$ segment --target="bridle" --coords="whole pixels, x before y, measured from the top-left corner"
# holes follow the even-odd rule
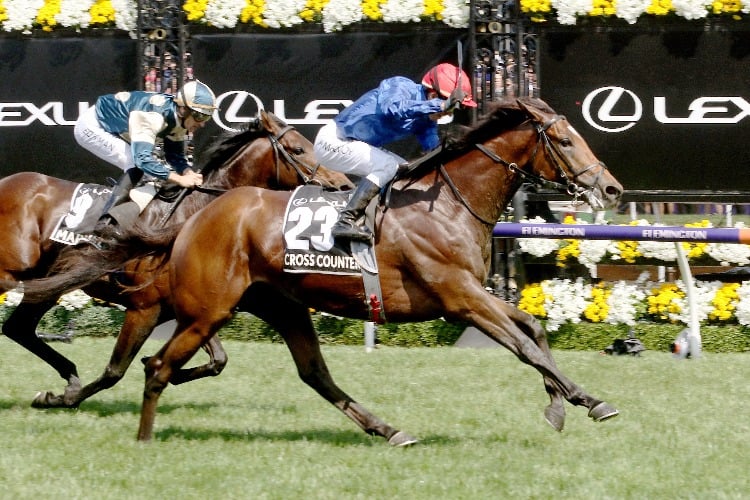
[[[593,186],[582,186],[579,181],[579,177],[598,166],[600,170],[593,184],[596,184],[607,167],[602,161],[595,162],[577,171],[555,143],[553,143],[546,131],[557,122],[566,119],[564,115],[556,115],[542,124],[531,121],[537,132],[537,142],[527,165],[533,164],[540,148],[540,144],[544,146],[544,151],[551,161],[563,182],[551,181],[531,172],[525,170],[526,166],[520,168],[516,162],[508,162],[482,144],[478,144],[474,146],[495,162],[503,165],[521,177],[522,181],[530,183],[540,187],[549,188],[568,195],[574,198],[575,203],[582,197],[586,198],[592,195],[594,190]],[[567,171],[573,173],[571,178],[562,165],[566,167]]]
[[[276,169],[277,183],[280,183],[280,177],[279,156],[283,157],[286,162],[294,168],[298,175],[303,180],[304,184],[308,184],[314,181],[314,177],[321,163],[319,163],[311,167],[288,152],[284,146],[280,143],[280,139],[288,132],[296,128],[287,124],[276,136],[270,135],[268,137],[273,147],[275,165]]]
[[[296,130],[294,126],[288,125],[283,128],[275,135],[269,133],[267,137],[272,147],[274,158],[274,165],[276,173],[276,182],[280,185],[280,160],[281,158],[294,169],[301,180],[306,184],[317,182],[314,177],[320,165],[319,163],[313,166],[311,166],[300,160],[294,155],[290,153],[280,141],[283,136],[290,131]],[[218,188],[206,186],[195,186],[193,189],[201,192],[218,195],[228,191],[226,188]],[[235,155],[235,157],[243,153],[239,150]],[[231,158],[227,163],[232,162]]]

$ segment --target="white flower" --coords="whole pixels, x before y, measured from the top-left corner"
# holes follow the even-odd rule
[[[80,290],[75,290],[60,297],[58,304],[67,310],[72,311],[82,309],[91,302],[92,298]]]
[[[740,325],[750,326],[750,281],[745,281],[740,286],[737,291],[739,297],[739,301],[735,310],[735,315]]]
[[[7,292],[5,300],[4,305],[10,307],[14,307],[21,303],[23,296],[23,292],[18,290],[12,290]]]
[[[131,37],[135,37],[136,35],[135,31],[137,27],[137,2],[130,0],[111,0],[112,6],[115,11],[115,24],[117,28],[130,32]]]
[[[615,2],[616,16],[626,20],[630,24],[634,24],[641,15],[645,12],[647,7],[651,4],[651,0],[618,0]]]
[[[387,0],[381,7],[384,22],[390,23],[397,22],[407,23],[420,21],[420,17],[424,9],[423,0]]]
[[[592,4],[591,0],[551,0],[552,8],[557,11],[557,19],[560,24],[571,25],[576,24],[577,18],[579,16],[585,16],[592,8]]]
[[[4,31],[19,31],[28,32],[35,21],[37,13],[44,5],[44,0],[5,0],[4,5],[7,18],[2,24]]]
[[[239,20],[239,17],[245,5],[245,0],[215,0],[208,3],[205,13],[205,21],[209,24],[218,28],[234,28]]]
[[[700,19],[706,17],[709,11],[707,7],[710,5],[710,1],[707,2],[703,0],[673,0],[672,5],[674,8],[676,14],[690,20]]]
[[[586,299],[591,296],[591,285],[584,284],[582,279],[579,278],[574,282],[558,279],[546,280],[541,283],[542,289],[546,297],[544,306],[547,313],[547,321],[546,326],[549,331],[557,331],[561,325],[567,322],[575,323],[579,323],[583,312],[588,304]]]
[[[595,275],[597,269],[597,265],[605,256],[612,243],[610,240],[584,240],[579,241],[579,254],[578,258],[579,263],[587,267],[587,268],[592,275]]]
[[[705,249],[705,253],[715,260],[719,261],[721,265],[728,266],[733,264],[738,265],[746,265],[750,263],[750,245],[740,244],[708,243]]]
[[[305,8],[306,0],[275,0],[272,2],[266,2],[263,17],[264,22],[271,28],[290,27],[302,23],[303,19],[298,14]]]
[[[322,19],[324,31],[328,33],[341,30],[345,26],[361,21],[363,14],[361,2],[358,0],[330,0],[323,9],[322,14]]]
[[[57,23],[63,26],[79,26],[83,28],[88,27],[90,23],[91,16],[89,11],[95,0],[62,0],[59,13],[54,16]]]
[[[468,26],[470,10],[469,9],[469,2],[462,0],[444,0],[442,14],[443,22],[448,25],[455,28],[464,28]]]
[[[608,315],[605,321],[609,324],[619,324],[634,325],[636,321],[637,305],[645,299],[646,295],[640,286],[635,284],[630,284],[624,281],[619,281],[614,284],[612,288],[611,293],[607,300],[608,310]]]

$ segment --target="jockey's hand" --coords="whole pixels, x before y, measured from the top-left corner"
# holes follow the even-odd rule
[[[176,183],[182,187],[186,188],[190,188],[202,185],[203,179],[202,174],[195,172],[191,170],[186,170],[182,175],[175,172],[170,172],[168,180]]]
[[[456,88],[450,95],[446,101],[444,101],[443,108],[444,112],[451,113],[457,109],[461,107],[462,102],[466,96],[466,95],[460,88]]]

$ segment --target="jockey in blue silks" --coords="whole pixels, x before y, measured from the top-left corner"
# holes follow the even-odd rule
[[[403,158],[381,147],[387,144],[411,136],[416,137],[424,151],[430,151],[439,145],[438,125],[436,120],[462,106],[476,107],[476,103],[472,100],[470,80],[464,71],[452,64],[442,63],[429,70],[419,84],[401,75],[382,80],[378,87],[366,93],[345,109],[330,123],[322,127],[317,135],[314,146],[317,160],[328,168],[361,178],[351,198],[331,231],[334,238],[352,240],[369,241],[372,235],[367,229],[357,224],[369,202],[396,174],[399,165],[406,162]]]

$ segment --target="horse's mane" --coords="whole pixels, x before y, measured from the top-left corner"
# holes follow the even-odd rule
[[[447,150],[461,153],[479,143],[483,143],[496,136],[503,131],[514,128],[530,118],[524,107],[537,109],[545,113],[555,114],[553,110],[541,99],[529,97],[520,97],[518,98],[508,98],[488,103],[488,109],[472,127],[462,126],[453,127],[444,137]]]
[[[205,150],[201,152],[195,166],[203,175],[207,175],[225,165],[227,161],[243,147],[265,133],[265,129],[260,119],[257,118],[251,122],[242,126],[238,131],[226,131],[218,135]]]

